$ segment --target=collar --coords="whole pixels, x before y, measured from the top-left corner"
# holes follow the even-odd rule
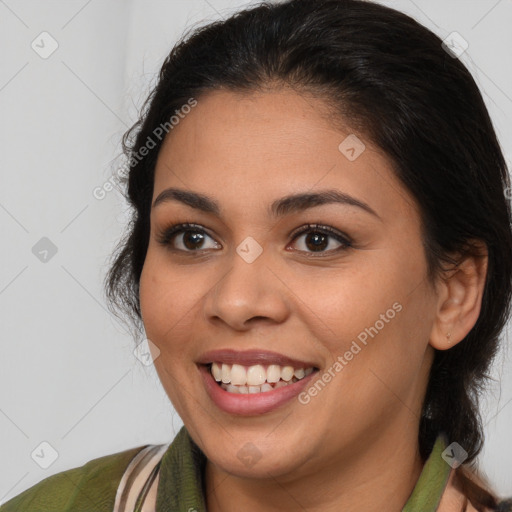
[[[448,444],[445,434],[440,434],[435,441],[433,448],[428,458],[425,463],[419,478],[402,512],[414,512],[420,510],[423,512],[435,512],[438,508],[439,504],[452,472],[451,466],[443,459],[442,455]]]
[[[156,512],[167,512],[171,510],[178,510],[200,512],[206,512],[203,477],[206,461],[206,457],[192,439],[186,429],[182,427],[162,458],[160,469],[159,483],[156,507]],[[420,510],[424,512],[435,512],[438,508],[442,496],[450,476],[451,468],[447,462],[441,456],[447,445],[446,435],[440,434],[436,440],[432,450],[423,468],[419,478],[402,512],[414,512]]]

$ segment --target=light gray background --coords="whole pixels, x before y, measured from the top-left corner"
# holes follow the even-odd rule
[[[92,193],[112,176],[122,133],[132,124],[163,60],[179,36],[189,26],[223,17],[246,3],[238,0],[130,0],[68,0],[64,1],[0,0],[0,132],[2,144],[0,154],[0,223],[2,232],[0,270],[1,360],[0,393],[1,464],[0,473],[0,503],[53,474],[82,464],[93,458],[144,444],[170,442],[181,424],[161,386],[152,366],[145,366],[133,355],[134,341],[107,313],[103,298],[102,283],[108,257],[126,222],[126,207],[115,190],[100,201]],[[457,30],[470,44],[462,58],[478,81],[507,156],[512,155],[512,31],[512,0],[399,0],[383,2],[411,15],[443,37]],[[512,377],[510,358],[503,351],[493,372],[498,381],[484,405],[487,438],[481,464],[500,493],[512,495],[512,441]],[[60,45],[52,55],[44,60],[30,46],[46,30]],[[48,237],[59,251],[44,264],[32,252],[32,248],[42,237]],[[46,470],[32,459],[48,463],[53,450],[40,443],[48,442],[59,456]]]

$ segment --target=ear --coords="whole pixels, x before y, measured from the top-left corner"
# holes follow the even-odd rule
[[[436,286],[438,293],[438,307],[429,342],[432,347],[439,350],[447,350],[463,340],[476,323],[480,313],[483,294],[486,280],[488,263],[488,253],[486,245],[478,240],[471,243],[475,248],[475,254],[467,256],[448,270],[444,270]]]

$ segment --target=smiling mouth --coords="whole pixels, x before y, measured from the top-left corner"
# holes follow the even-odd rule
[[[275,364],[246,366],[239,364],[231,364],[219,362],[214,362],[209,365],[209,370],[213,378],[221,388],[230,393],[237,394],[252,394],[269,392],[289,385],[299,381],[311,374],[316,368],[312,367],[304,368],[295,368],[292,366],[283,366]]]

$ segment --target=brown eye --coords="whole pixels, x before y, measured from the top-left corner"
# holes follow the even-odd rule
[[[203,234],[198,232],[190,231],[184,231],[182,237],[182,242],[184,246],[188,249],[192,250],[201,248],[205,238]]]
[[[317,233],[313,232],[306,235],[305,242],[305,246],[309,249],[315,252],[318,251],[322,251],[326,249],[329,244],[329,236],[322,233]]]
[[[351,247],[351,242],[347,237],[328,227],[318,227],[315,225],[311,225],[294,236],[293,241],[298,245],[297,250],[309,253],[326,253],[344,249]]]
[[[159,243],[172,249],[177,251],[190,252],[209,249],[219,249],[221,246],[200,227],[188,224],[177,224],[179,225],[172,226],[165,230],[158,238]]]

